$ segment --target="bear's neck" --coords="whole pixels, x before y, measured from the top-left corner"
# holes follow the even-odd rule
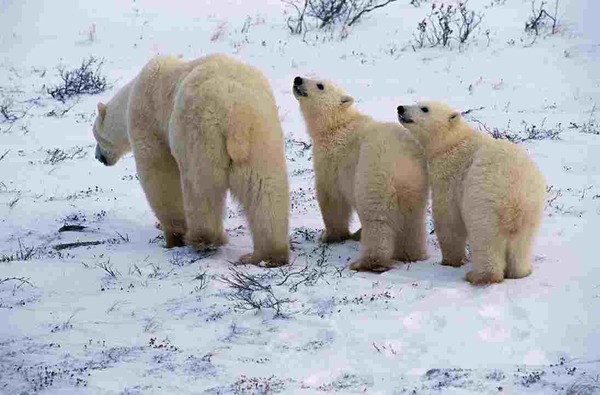
[[[434,160],[438,158],[446,156],[449,153],[457,150],[462,146],[467,145],[477,137],[475,132],[470,129],[467,125],[458,125],[449,133],[445,134],[444,139],[432,139],[429,143],[426,150],[426,154],[429,160]]]
[[[355,129],[351,127],[362,116],[354,110],[350,110],[343,113],[329,114],[326,116],[317,116],[305,117],[309,134],[315,145],[329,145],[341,139],[349,133],[355,132]]]
[[[128,140],[127,131],[127,112],[130,93],[135,79],[134,79],[121,88],[108,103],[108,111],[111,115],[112,130],[125,135],[119,136],[121,139]]]

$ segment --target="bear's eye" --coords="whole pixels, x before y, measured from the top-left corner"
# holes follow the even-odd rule
[[[425,113],[429,112],[429,111],[428,107],[421,107],[421,111]]]
[[[316,85],[319,90],[324,90],[324,85],[320,83],[316,83],[318,84]]]

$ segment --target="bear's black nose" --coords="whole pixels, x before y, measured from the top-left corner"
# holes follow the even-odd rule
[[[397,107],[397,110],[398,114],[402,115],[405,111],[405,110],[404,106],[401,105]]]
[[[97,155],[96,158],[99,162],[106,166],[108,163],[106,157],[104,155],[100,154],[101,155]]]
[[[97,145],[96,147],[95,158],[104,165],[108,165],[108,162],[106,158],[103,154],[99,146]]]
[[[298,77],[295,77],[294,81],[294,85],[297,86],[302,85],[303,83],[303,79],[301,77],[297,76]]]

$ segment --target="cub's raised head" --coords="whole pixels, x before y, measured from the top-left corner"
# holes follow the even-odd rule
[[[351,107],[355,100],[339,88],[329,82],[318,80],[314,80],[297,76],[293,82],[293,91],[294,95],[299,102],[302,113],[310,128],[312,123],[313,125],[327,128],[334,125],[347,114],[351,113]]]
[[[459,132],[461,128],[457,127],[463,123],[460,113],[454,110],[444,103],[438,102],[420,102],[415,105],[406,106],[404,105],[397,106],[397,111],[399,122],[408,129],[426,150],[432,144],[436,145],[451,141]]]
[[[95,154],[95,158],[103,164],[107,166],[111,166],[117,163],[122,156],[131,150],[126,127],[122,121],[123,116],[117,113],[121,111],[126,111],[126,109],[119,109],[113,108],[102,103],[98,103],[97,109],[98,113],[93,126],[93,133],[97,143]]]

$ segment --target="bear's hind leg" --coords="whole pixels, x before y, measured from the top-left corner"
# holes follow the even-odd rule
[[[268,267],[275,267],[287,264],[289,260],[289,237],[288,233],[289,221],[289,188],[284,166],[271,168],[267,171],[260,165],[234,164],[230,174],[230,187],[233,194],[241,203],[248,221],[251,232],[254,248],[253,253],[246,254],[239,258],[242,264],[252,264],[257,265],[264,261]]]
[[[526,230],[521,234],[514,236],[509,240],[506,257],[507,260],[507,264],[505,272],[505,278],[514,279],[522,278],[527,276],[532,273],[531,262],[531,252],[533,233],[531,230]]]
[[[469,241],[472,252],[473,269],[466,274],[466,280],[475,285],[482,285],[494,283],[498,283],[503,281],[506,267],[506,261],[507,241],[506,237],[498,233],[496,229],[490,224],[486,224],[479,229],[472,229],[471,236]]]

